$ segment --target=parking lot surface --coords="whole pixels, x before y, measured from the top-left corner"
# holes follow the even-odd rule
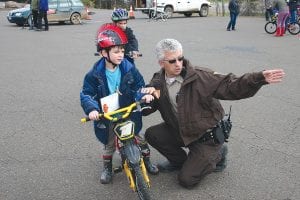
[[[0,115],[0,200],[98,200],[137,199],[136,194],[130,190],[124,174],[119,173],[114,176],[113,184],[103,185],[98,181],[102,167],[100,156],[101,148],[94,135],[91,124],[82,125],[79,119],[85,115],[80,107],[79,94],[84,75],[99,58],[94,55],[96,30],[102,23],[110,21],[110,10],[95,10],[92,20],[84,21],[82,25],[65,25],[51,24],[48,32],[36,32],[9,23],[6,19],[7,11],[0,10],[0,42],[1,46],[0,89]],[[136,19],[130,20],[128,25],[132,28],[139,41],[140,52],[144,55],[136,61],[137,66],[148,82],[159,67],[155,59],[154,51],[155,43],[164,38],[176,38],[183,44],[184,56],[196,65],[209,67],[220,73],[232,73],[239,74],[273,68],[283,68],[287,76],[282,83],[270,86],[264,86],[253,98],[237,101],[222,101],[226,112],[232,104],[233,128],[229,144],[228,165],[224,172],[209,174],[201,183],[191,190],[184,189],[177,184],[176,173],[165,174],[161,173],[157,176],[150,176],[152,185],[151,189],[156,199],[167,200],[258,200],[300,200],[300,127],[300,72],[299,61],[300,37],[287,34],[280,38],[264,33],[264,19],[257,17],[239,17],[237,21],[237,31],[226,32],[226,26],[230,17],[217,17],[211,16],[204,18],[194,15],[189,18],[179,15],[164,22],[148,20],[145,15],[135,11]],[[159,113],[144,118],[144,129],[161,121]],[[165,159],[152,148],[152,160],[156,163]]]

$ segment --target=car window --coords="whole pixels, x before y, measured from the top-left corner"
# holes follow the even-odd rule
[[[49,9],[57,9],[57,0],[48,0],[48,5]]]
[[[63,8],[67,8],[72,6],[71,5],[69,1],[70,0],[59,0],[59,7]]]
[[[84,6],[81,0],[71,0],[72,5],[75,6]]]

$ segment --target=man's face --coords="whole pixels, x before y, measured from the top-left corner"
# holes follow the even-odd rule
[[[165,54],[164,59],[160,60],[159,63],[161,67],[165,69],[166,76],[170,78],[180,75],[181,71],[182,71],[183,63],[183,58],[182,51],[177,51],[173,52],[165,52]]]
[[[124,31],[126,28],[127,24],[127,20],[124,20],[116,22],[116,25]]]

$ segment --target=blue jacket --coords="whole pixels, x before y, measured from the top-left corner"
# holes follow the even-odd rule
[[[39,10],[44,11],[48,11],[48,0],[40,0],[39,5]]]
[[[102,98],[109,95],[109,92],[107,80],[105,73],[105,58],[101,58],[85,76],[82,89],[80,93],[80,97],[81,105],[86,115],[88,115],[91,111],[96,110],[102,112],[100,100]],[[142,95],[137,91],[146,85],[142,76],[136,67],[126,59],[124,59],[119,66],[121,73],[121,81],[119,90],[122,95],[119,96],[119,103],[120,107],[127,106],[134,102],[136,98],[140,97]],[[96,136],[103,144],[107,144],[108,140],[109,126],[110,122],[104,119],[99,121],[94,121],[94,129]],[[135,133],[138,134],[142,127],[142,117],[140,112],[136,112],[131,114],[130,119],[135,122]]]

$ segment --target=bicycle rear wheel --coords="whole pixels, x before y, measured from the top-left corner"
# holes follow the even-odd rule
[[[299,34],[300,30],[300,24],[298,23],[294,23],[296,24],[289,24],[287,28],[287,30],[288,30],[290,34],[295,35]]]
[[[267,33],[270,34],[274,34],[276,32],[277,26],[276,22],[268,22],[266,23],[264,28]]]

